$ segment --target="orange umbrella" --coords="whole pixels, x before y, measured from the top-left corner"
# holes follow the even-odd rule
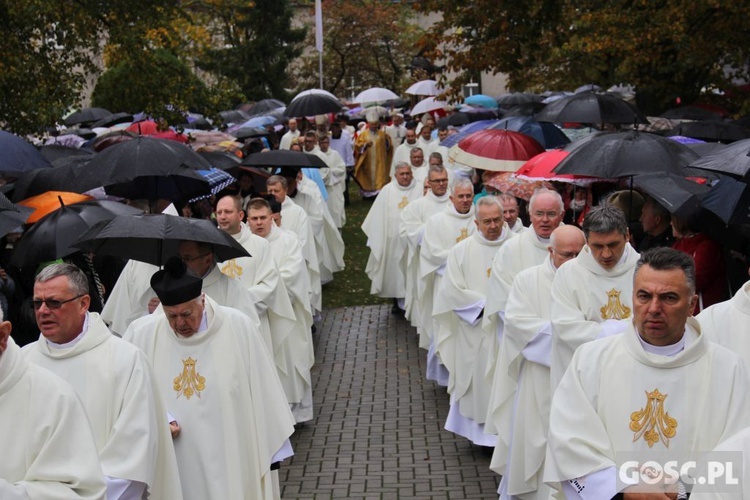
[[[85,195],[70,192],[54,191],[48,191],[48,192],[28,198],[17,203],[35,210],[26,222],[30,224],[33,224],[46,215],[58,209],[63,205],[69,205],[93,199],[93,197]]]

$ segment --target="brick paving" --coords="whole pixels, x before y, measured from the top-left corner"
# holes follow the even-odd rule
[[[443,429],[448,410],[448,397],[444,388],[424,379],[426,356],[419,348],[416,331],[404,320],[390,314],[390,306],[381,305],[342,308],[326,311],[316,334],[316,364],[313,370],[315,417],[296,432],[292,438],[296,456],[282,466],[279,475],[283,499],[365,498],[370,499],[446,499],[497,498],[498,476],[488,469],[491,453]]]

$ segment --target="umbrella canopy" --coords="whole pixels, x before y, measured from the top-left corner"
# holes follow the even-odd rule
[[[615,96],[608,94],[600,94],[589,91],[584,91],[573,95],[564,97],[547,105],[541,112],[536,115],[537,120],[557,123],[570,122],[597,124],[606,123],[621,124],[649,123],[646,117],[633,105]]]
[[[671,172],[677,175],[684,175],[686,166],[697,159],[697,154],[686,146],[652,133],[635,131],[593,134],[570,144],[565,149],[570,153],[554,171],[559,173],[584,175],[610,179],[641,174],[660,172]]]
[[[494,188],[503,193],[510,194],[516,197],[529,201],[534,192],[538,189],[545,188],[552,189],[552,186],[547,182],[536,179],[527,179],[521,178],[510,172],[494,172],[489,178],[485,178],[484,184]]]
[[[92,123],[91,128],[104,127],[110,127],[114,125],[133,122],[134,116],[131,114],[123,112],[118,112],[104,117],[96,122]]]
[[[249,138],[260,137],[269,135],[269,131],[262,127],[244,127],[233,131],[233,135],[234,134],[238,140],[243,141]]]
[[[92,150],[86,148],[72,147],[56,144],[44,145],[39,150],[43,157],[51,163],[53,163],[59,159],[74,156],[84,156],[89,158],[96,153]]]
[[[187,146],[174,141],[144,137],[138,138],[112,146],[98,154],[79,172],[82,183],[95,187],[104,186],[108,194],[132,199],[141,198],[153,200],[163,198],[178,202],[208,193],[208,182],[195,170],[208,170],[212,167],[207,161]]]
[[[274,150],[250,154],[242,160],[241,165],[251,167],[288,167],[311,168],[328,168],[323,160],[315,155],[297,151],[285,150]]]
[[[440,129],[442,127],[455,126],[453,127],[465,125],[472,121],[470,117],[467,113],[463,112],[458,112],[445,117],[441,118],[437,121],[437,125]]]
[[[440,94],[441,92],[436,81],[429,79],[417,82],[411,85],[405,92],[406,94],[420,96],[435,96]]]
[[[119,215],[109,221],[97,224],[80,236],[73,246],[96,253],[122,257],[161,266],[171,257],[177,255],[178,243],[183,240],[203,242],[213,245],[217,261],[249,256],[248,252],[231,236],[218,228],[211,221],[181,217],[166,214]]]
[[[10,232],[24,225],[30,215],[34,210],[27,207],[14,204],[0,192],[0,237],[4,236]]]
[[[695,106],[690,106],[688,105],[668,110],[661,114],[660,117],[669,119],[682,120],[713,120],[720,119],[719,115],[706,109]]]
[[[386,88],[374,87],[363,91],[358,94],[352,102],[358,104],[381,103],[385,103],[383,102],[399,99],[399,96],[390,90]]]
[[[225,124],[229,124],[242,123],[248,120],[250,117],[246,112],[239,110],[228,110],[219,112],[219,116]]]
[[[220,169],[213,168],[209,170],[199,170],[198,173],[206,179],[209,185],[210,193],[190,199],[189,201],[192,202],[217,194],[227,187],[235,183],[236,179],[231,174]]]
[[[110,220],[118,215],[142,213],[139,209],[118,202],[91,200],[70,205],[58,204],[57,209],[47,214],[37,222],[20,239],[13,255],[12,263],[20,268],[27,267],[35,267],[40,263],[65,257],[80,250],[70,246],[80,235],[99,222]]]
[[[226,133],[217,131],[194,131],[189,134],[190,139],[189,144],[192,148],[198,150],[203,147],[208,145],[217,144],[226,141],[235,141],[236,137]]]
[[[111,112],[103,108],[91,107],[87,108],[83,108],[74,112],[65,118],[63,122],[66,126],[70,126],[85,123],[92,123],[111,115]]]
[[[490,109],[497,109],[498,105],[497,101],[493,98],[489,96],[482,94],[478,94],[465,98],[464,102],[471,106],[477,106]]]
[[[726,146],[715,152],[702,157],[691,163],[690,167],[727,174],[750,181],[750,139],[745,139]]]
[[[246,112],[250,115],[256,115],[266,113],[286,106],[285,102],[275,99],[264,99],[257,102],[250,107]]]
[[[96,152],[100,152],[109,147],[119,143],[126,142],[139,136],[138,134],[125,130],[120,130],[118,131],[114,131],[100,136],[93,141],[92,142],[90,147]]]
[[[531,137],[520,133],[507,130],[492,129],[480,131],[470,135],[459,142],[455,153],[452,158],[456,162],[478,169],[494,171],[514,172],[524,164],[529,159],[544,151],[544,147]]]
[[[265,193],[267,189],[266,184],[267,179],[272,175],[269,172],[259,167],[250,167],[240,166],[236,175],[239,180],[243,174],[241,172],[246,172],[250,174],[252,178],[252,189],[257,193]]]
[[[142,136],[147,136],[155,134],[159,132],[159,126],[155,120],[147,119],[135,122],[126,128],[127,131]]]
[[[719,216],[726,224],[750,224],[750,185],[746,182],[735,179],[729,176],[721,176],[719,180],[712,186],[710,190],[701,201],[703,207]]]
[[[521,116],[529,116],[533,117],[537,113],[541,112],[546,106],[546,104],[541,102],[527,102],[529,103],[524,103],[513,105],[504,109],[503,114],[504,117]]]
[[[73,193],[83,193],[97,187],[81,181],[79,177],[82,170],[92,157],[78,156],[73,156],[56,160],[56,167],[51,169],[39,169],[23,174],[14,185],[13,200],[19,201],[37,195],[41,195],[49,191],[59,191]]]
[[[492,129],[505,129],[523,133],[532,137],[545,147],[546,150],[563,146],[571,142],[569,138],[557,127],[553,124],[548,122],[540,122],[530,117],[509,117],[500,120],[491,126]]]
[[[410,113],[413,116],[430,112],[444,109],[448,106],[447,102],[438,100],[434,97],[429,97],[416,104]]]
[[[744,139],[750,138],[750,131],[742,126],[731,122],[720,120],[702,120],[704,121],[685,122],[678,125],[667,133],[667,135],[680,135],[709,141],[732,142]]]
[[[497,123],[497,120],[480,120],[468,124],[461,127],[457,133],[449,135],[446,139],[441,142],[440,145],[450,148],[458,144],[463,139],[476,132],[490,128],[493,125]]]
[[[13,134],[0,130],[0,151],[2,151],[2,155],[0,155],[0,175],[6,175],[17,176],[24,172],[40,168],[52,168],[52,166],[36,148],[23,139]]]
[[[49,191],[42,194],[34,196],[18,202],[18,204],[35,210],[28,219],[27,223],[34,223],[64,205],[70,205],[93,199],[91,196],[68,192],[56,191]]]
[[[506,94],[505,94],[497,98],[497,102],[501,107],[506,108],[517,105],[529,103],[539,102],[543,101],[543,97],[537,94],[531,93],[515,92]]]
[[[200,155],[210,163],[213,168],[224,170],[239,166],[241,159],[233,154],[222,151],[199,151],[198,154]]]
[[[554,149],[540,153],[535,156],[522,165],[516,172],[516,176],[521,179],[525,179],[543,181],[552,181],[570,183],[578,185],[588,185],[596,181],[602,181],[598,178],[568,174],[559,174],[553,171],[564,158],[570,154],[567,151],[559,149]]]
[[[635,187],[644,192],[653,198],[671,213],[685,219],[700,210],[701,200],[709,191],[709,187],[692,181],[678,175],[661,173],[639,175],[633,177],[633,183]]]
[[[304,91],[297,95],[287,107],[284,112],[284,116],[291,117],[311,116],[315,115],[331,113],[337,113],[342,109],[343,105],[337,98],[328,92],[315,89]]]

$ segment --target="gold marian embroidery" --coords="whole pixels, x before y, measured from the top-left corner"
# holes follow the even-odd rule
[[[491,267],[489,268],[487,268],[486,274],[487,272],[487,277],[489,278],[491,274]]]
[[[221,268],[221,272],[231,278],[238,279],[243,273],[243,269],[236,263],[236,259],[231,259]]]
[[[407,196],[403,196],[401,201],[398,206],[399,209],[402,209],[407,206],[409,202],[407,198]]]
[[[664,408],[664,401],[668,395],[660,393],[657,388],[652,392],[646,392],[647,398],[646,407],[631,414],[629,428],[635,433],[633,440],[635,442],[642,436],[651,448],[657,441],[661,440],[668,449],[669,445],[669,439],[675,437],[678,424],[676,419],[670,417]]]
[[[460,230],[460,234],[456,239],[456,243],[458,243],[467,238],[468,238],[468,230],[467,228],[463,228]]]
[[[196,364],[198,362],[190,357],[183,361],[183,372],[175,378],[173,384],[173,388],[177,393],[177,398],[183,395],[189,400],[194,394],[200,397],[200,393],[205,389],[205,377],[201,376],[196,370]]]
[[[607,292],[608,300],[607,305],[600,308],[601,316],[602,319],[613,319],[619,320],[629,318],[631,313],[631,308],[621,304],[620,297],[621,292],[613,288],[613,289]]]

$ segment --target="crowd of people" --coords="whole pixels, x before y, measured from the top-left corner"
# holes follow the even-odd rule
[[[0,475],[0,498],[217,499],[279,498],[278,465],[293,454],[289,439],[297,427],[314,419],[311,372],[315,323],[322,311],[323,286],[344,268],[343,231],[351,181],[371,206],[362,226],[370,253],[365,269],[373,295],[392,300],[392,313],[412,323],[426,356],[426,378],[446,388],[450,409],[444,428],[480,446],[494,448],[491,469],[501,475],[500,498],[607,498],[634,493],[617,477],[622,453],[635,452],[639,460],[695,460],[750,424],[750,406],[742,397],[748,388],[746,332],[750,288],[744,284],[731,300],[724,249],[692,220],[675,217],[654,199],[611,184],[537,189],[527,200],[482,184],[483,172],[452,162],[442,142],[453,132],[426,115],[419,122],[370,114],[356,131],[346,116],[317,116],[313,122],[290,119],[282,132],[252,147],[295,150],[318,156],[327,169],[281,168],[263,175],[265,190],[247,172],[207,203],[145,207],[169,214],[210,218],[250,254],[220,262],[212,244],[185,239],[162,268],[135,260],[114,264],[86,252],[29,270],[8,265],[19,233],[7,234],[0,264],[0,305],[6,321],[0,322],[0,414],[20,424],[0,429],[9,452]],[[685,477],[647,485],[660,498],[681,498]],[[725,446],[741,448],[748,437],[742,434]]]

